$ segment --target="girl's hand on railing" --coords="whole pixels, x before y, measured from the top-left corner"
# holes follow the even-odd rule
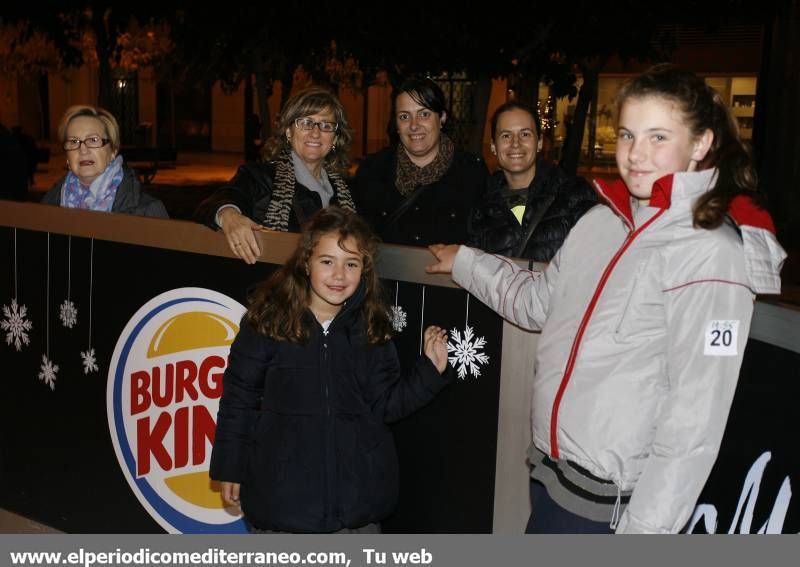
[[[438,262],[437,263],[426,266],[426,273],[441,273],[448,274],[452,272],[454,259],[461,245],[453,245],[435,244],[428,247],[431,253],[434,255]]]

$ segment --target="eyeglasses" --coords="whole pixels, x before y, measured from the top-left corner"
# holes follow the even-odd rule
[[[79,149],[82,143],[88,148],[96,149],[103,147],[111,141],[106,138],[102,138],[98,136],[91,136],[82,140],[75,138],[70,138],[64,141],[63,148],[66,151],[74,151]]]
[[[311,131],[315,126],[319,128],[320,132],[331,133],[336,132],[338,128],[338,122],[322,121],[317,122],[308,117],[294,119],[294,124],[297,129],[307,131]]]

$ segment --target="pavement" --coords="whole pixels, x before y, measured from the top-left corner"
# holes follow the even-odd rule
[[[161,164],[151,184],[176,186],[187,185],[219,185],[229,180],[235,172],[238,166],[244,161],[243,154],[239,153],[201,152],[179,152],[176,164]],[[48,164],[40,164],[35,177],[35,182],[31,192],[42,194],[47,191],[57,181],[66,174],[66,159],[63,151],[54,151]]]

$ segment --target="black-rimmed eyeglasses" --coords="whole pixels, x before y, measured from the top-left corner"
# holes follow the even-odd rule
[[[320,121],[318,122],[308,117],[294,119],[294,124],[297,129],[307,131],[313,130],[315,126],[319,128],[320,132],[331,133],[337,131],[339,123],[327,121]]]
[[[103,147],[111,141],[106,138],[102,138],[98,136],[90,136],[82,140],[75,138],[69,138],[65,140],[62,147],[66,151],[74,151],[79,149],[82,143],[88,148],[96,149]]]

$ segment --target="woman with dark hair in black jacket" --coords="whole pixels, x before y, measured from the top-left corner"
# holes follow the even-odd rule
[[[488,172],[481,159],[456,150],[453,142],[444,131],[448,118],[444,94],[435,82],[426,78],[409,78],[393,91],[390,136],[395,143],[366,159],[360,166],[352,183],[352,191],[359,212],[368,221],[384,242],[416,246],[424,246],[438,242],[461,243],[466,241],[469,212],[484,190]]]
[[[480,204],[473,209],[470,217],[468,242],[471,246],[502,255],[520,257],[547,263],[560,247],[572,227],[583,214],[597,204],[596,193],[582,177],[569,176],[557,167],[537,158],[540,147],[539,127],[535,109],[512,100],[499,107],[491,119],[492,151],[497,157],[500,169],[490,178],[488,190]]]

